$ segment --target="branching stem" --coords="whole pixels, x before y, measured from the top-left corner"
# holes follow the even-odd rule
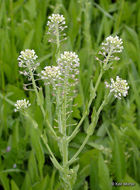
[[[80,147],[73,157],[72,157],[70,161],[69,159],[68,165],[70,165],[75,161],[76,161],[77,156],[80,154],[86,144],[88,140],[91,135],[92,134],[87,134],[87,137],[86,135],[85,139]],[[95,119],[93,124],[92,122],[93,129],[95,127],[98,121],[98,120],[100,113],[106,104],[110,96],[110,95],[109,93],[106,97],[105,95],[105,98],[99,108],[97,112],[96,119]]]
[[[56,133],[50,123],[48,119],[46,118],[45,111],[40,99],[39,92],[38,92],[36,84],[34,79],[33,72],[32,73],[31,69],[29,64],[29,70],[33,85],[34,90],[36,94],[38,105],[39,105],[41,110],[46,123],[48,126],[51,132],[55,137],[57,140],[57,136]]]

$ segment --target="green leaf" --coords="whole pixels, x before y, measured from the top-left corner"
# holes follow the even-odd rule
[[[35,152],[38,163],[38,166],[41,177],[43,174],[43,166],[45,161],[44,156],[43,150],[40,139],[40,133],[36,128],[32,127],[31,126],[31,131],[30,131],[32,146]]]
[[[32,183],[35,183],[39,177],[38,173],[37,164],[34,153],[35,152],[31,151],[28,163],[28,167],[29,173],[31,180]]]
[[[9,185],[9,179],[7,178],[7,174],[0,174],[0,180],[4,188],[4,190],[10,190]]]
[[[49,184],[50,180],[48,175],[47,174],[45,178],[44,178],[39,182],[32,187],[32,190],[40,190],[38,189],[43,190],[51,190],[49,188]]]
[[[116,127],[114,126],[116,125],[113,125],[115,130],[114,131],[114,140],[112,150],[113,148],[113,167],[115,174],[115,178],[116,176],[117,181],[121,182],[123,179],[125,175],[126,168],[125,167],[125,159],[124,154],[123,147],[121,143],[118,135],[118,131]]]
[[[34,29],[32,29],[28,34],[26,37],[23,47],[23,49],[31,48],[31,44],[33,39],[34,33]]]
[[[98,172],[98,163],[99,151],[96,151],[93,156],[93,159],[92,157],[90,164],[91,162],[90,167],[90,189],[93,190],[100,190]]]
[[[132,183],[131,184],[133,185],[124,185],[119,189],[122,190],[140,190],[140,185],[133,179],[127,174],[124,179],[123,182],[123,183],[128,184]]]
[[[11,180],[11,190],[19,190],[19,189],[15,182],[13,181],[15,180]]]
[[[108,167],[107,167],[101,154],[99,155],[98,164],[98,171],[99,181],[99,185],[101,189],[102,190],[106,190],[104,189],[109,190],[113,189],[112,188],[112,185],[111,180],[109,176],[109,172]]]
[[[22,185],[21,190],[26,190],[30,188],[31,186],[31,181],[29,173],[27,172],[24,180]]]

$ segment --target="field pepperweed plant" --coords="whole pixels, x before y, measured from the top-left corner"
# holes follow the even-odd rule
[[[88,114],[93,101],[96,97],[96,93],[102,77],[106,70],[112,69],[113,63],[119,59],[118,55],[122,52],[123,48],[123,44],[122,40],[117,36],[108,36],[105,40],[101,45],[101,50],[100,50],[96,59],[100,64],[100,73],[96,82],[96,84],[91,93],[89,101],[83,114],[80,121],[76,125],[72,133],[68,135],[68,126],[74,125],[69,122],[68,118],[71,117],[73,102],[74,98],[76,94],[76,89],[78,85],[78,80],[80,61],[77,54],[74,52],[68,51],[60,52],[60,48],[63,40],[66,40],[66,35],[64,31],[66,27],[65,23],[65,19],[62,15],[56,14],[52,14],[52,16],[49,16],[49,20],[47,24],[48,30],[47,35],[49,35],[49,43],[55,43],[57,48],[56,55],[56,60],[57,66],[46,66],[38,75],[36,70],[39,65],[37,61],[37,56],[34,50],[27,49],[21,52],[18,59],[21,74],[28,78],[29,82],[30,83],[26,85],[26,89],[31,84],[36,95],[37,104],[40,106],[44,119],[44,126],[49,129],[52,135],[52,139],[56,139],[61,154],[62,160],[58,161],[54,154],[49,145],[45,127],[43,134],[38,128],[35,124],[35,128],[38,132],[38,134],[49,152],[50,158],[55,167],[59,172],[62,189],[66,190],[72,190],[74,185],[76,181],[79,165],[78,164],[78,157],[81,152],[86,144],[89,138],[93,134],[101,112],[104,107],[108,102],[112,95],[116,98],[120,99],[128,94],[129,87],[126,81],[117,76],[116,81],[111,78],[111,84],[105,81],[105,87],[110,90],[107,90],[103,101],[97,110],[92,113],[91,123],[90,124],[86,131],[86,136],[77,152],[75,153],[73,157],[69,158],[69,143],[72,141],[79,131],[80,127]],[[49,121],[46,114],[41,98],[39,91],[41,88],[36,85],[36,80],[42,80],[44,85],[49,85],[52,91],[55,100],[51,104],[55,104],[55,108],[57,113],[55,120],[57,126],[54,128]],[[18,111],[26,117],[30,118],[34,124],[33,120],[29,114],[27,110],[29,106],[31,106],[30,102],[25,99],[23,100],[17,100],[15,107],[15,111]]]

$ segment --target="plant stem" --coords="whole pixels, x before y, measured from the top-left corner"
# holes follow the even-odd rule
[[[88,140],[90,136],[91,135],[87,135],[85,139],[80,147],[73,157],[72,157],[70,161],[69,159],[68,165],[71,165],[76,159],[79,154],[80,154]]]
[[[67,97],[67,88],[66,83],[67,85],[67,80],[65,76],[64,91],[64,98],[62,106],[62,110],[61,111],[60,104],[60,98],[61,100],[60,94],[60,90],[58,87],[57,95],[58,95],[57,99],[58,111],[58,116],[59,130],[62,134],[63,135],[61,147],[63,159],[63,167],[65,168],[67,164],[68,160],[68,146],[66,130],[66,113]],[[57,53],[57,59],[60,55],[60,43],[59,32],[58,23],[56,26],[56,37]],[[61,120],[62,117],[62,122]]]
[[[88,105],[88,107],[85,111],[80,121],[74,130],[71,135],[68,139],[68,143],[69,142],[75,137],[78,132],[81,125],[88,114],[89,110],[89,109],[94,98],[95,98],[97,89],[101,80],[103,74],[103,70],[102,69],[98,78],[94,89],[91,97],[90,98]]]
[[[68,142],[70,142],[76,135],[77,134],[82,123],[88,114],[89,110],[90,107],[92,102],[96,96],[96,92],[98,88],[100,82],[103,74],[104,74],[103,68],[101,68],[101,71],[98,78],[94,89],[93,90],[92,94],[89,101],[88,106],[83,115],[80,121],[77,126],[74,130],[71,135],[68,139]],[[104,67],[106,66],[112,53],[112,49],[111,49],[107,57]]]
[[[63,171],[63,169],[61,165],[59,163],[55,157],[52,151],[47,142],[46,137],[45,139],[43,135],[41,135],[41,137],[46,147],[50,154],[53,159],[53,161],[56,163],[54,165],[61,171]]]
[[[60,45],[59,32],[58,23],[56,26],[56,38],[57,52],[57,59],[59,57],[60,51]]]
[[[97,112],[97,115],[98,117],[103,108],[107,103],[109,99],[111,94],[109,92],[109,94],[105,96],[105,98],[99,108]]]
[[[30,65],[29,67],[29,71],[30,73],[33,86],[34,89],[37,97],[37,102],[41,109],[42,113],[45,119],[45,112],[40,100],[39,93],[38,92],[34,78],[33,73],[31,70]]]
[[[103,74],[103,71],[102,68],[98,78],[94,89],[93,90],[92,97],[91,95],[90,100],[88,104],[88,111],[90,107],[93,100],[96,96],[96,92],[100,82]]]
[[[105,69],[105,71],[110,57],[112,53],[113,49],[111,48],[109,53],[108,54],[108,55],[104,64],[103,69]]]
[[[60,89],[61,88],[57,88],[57,100],[56,98],[57,102],[57,107],[58,119],[58,123],[59,127],[58,125],[60,133],[62,133],[62,123],[61,119],[62,121],[61,116],[61,110],[60,106],[61,102]],[[56,24],[56,42],[57,54],[56,58],[58,58],[60,55],[60,46],[59,31],[58,24]],[[60,82],[59,80],[58,82]]]
[[[4,100],[8,103],[13,106],[15,105],[15,103],[6,97],[1,93],[0,94],[0,98]]]
[[[68,158],[68,145],[67,138],[65,137],[63,137],[62,144],[63,158],[63,167],[65,168],[67,166]]]
[[[67,107],[66,109],[67,103],[67,73],[65,74],[64,83],[64,98],[62,106],[62,133],[63,135],[62,144],[63,160],[63,164],[64,168],[66,167],[68,160],[68,144],[67,140],[66,125],[66,111]]]
[[[38,91],[36,85],[33,74],[29,65],[29,70],[33,85],[33,87],[35,91],[37,99],[38,105],[39,105],[41,110],[46,123],[48,126],[50,130],[57,140],[57,136],[56,133],[52,127],[50,123],[46,117],[45,115],[45,111],[41,102]]]
[[[92,134],[88,134],[85,138],[85,139],[80,147],[73,157],[72,157],[70,161],[69,159],[68,165],[71,165],[76,159],[79,154],[80,154],[88,140],[91,135]],[[110,96],[110,92],[106,97],[105,95],[105,98],[99,108],[97,112],[96,118],[98,119],[94,120],[95,124],[94,122],[92,125],[95,129],[96,124],[97,124],[100,113],[101,112],[103,108],[106,104]]]

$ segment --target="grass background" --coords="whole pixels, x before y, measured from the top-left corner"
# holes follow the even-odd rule
[[[80,79],[79,92],[74,102],[78,104],[74,109],[72,121],[79,120],[86,104],[89,98],[90,82],[94,84],[100,72],[99,64],[94,60],[103,39],[111,34],[117,34],[123,39],[124,45],[124,50],[121,56],[121,60],[115,64],[113,70],[106,71],[98,90],[97,99],[93,102],[93,106],[98,107],[103,99],[105,90],[103,82],[118,75],[122,78],[127,79],[130,86],[129,94],[127,98],[120,100],[112,99],[102,112],[96,129],[94,135],[90,138],[79,159],[80,168],[74,190],[82,189],[99,190],[109,190],[113,189],[122,190],[140,189],[140,86],[140,0],[117,0],[119,1],[103,0],[97,1],[89,0],[0,0],[0,188],[6,190],[61,190],[58,178],[58,174],[51,162],[49,158],[48,153],[31,125],[31,121],[25,119],[20,115],[14,112],[13,104],[16,100],[28,97],[33,106],[29,110],[31,115],[38,124],[41,130],[43,124],[40,110],[35,102],[35,95],[32,91],[23,91],[23,83],[27,82],[25,78],[19,75],[19,71],[17,58],[21,50],[28,48],[34,49],[39,57],[39,61],[41,65],[38,72],[46,65],[55,65],[55,47],[47,42],[47,38],[45,34],[46,28],[47,17],[54,12],[64,14],[68,28],[67,32],[68,40],[63,45],[61,51],[68,50],[76,51],[80,58]],[[79,147],[85,135],[85,131],[90,121],[90,116],[83,124],[80,132],[70,145],[70,157],[74,154]],[[47,87],[43,90],[47,93],[43,100],[51,123],[54,116],[54,108],[51,106],[52,98]],[[112,186],[112,181],[121,182],[128,182],[135,183],[135,186],[124,187],[126,186],[116,187]],[[57,143],[51,140],[49,142],[57,158],[60,159]],[[8,153],[6,148],[10,145],[11,149]],[[53,138],[48,132],[49,139]]]

